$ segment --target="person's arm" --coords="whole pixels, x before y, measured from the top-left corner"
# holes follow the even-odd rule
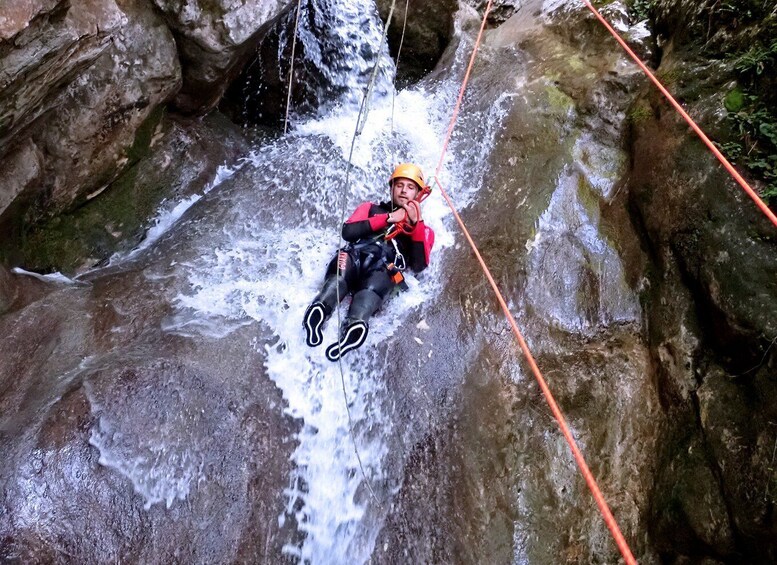
[[[409,241],[406,259],[410,268],[416,272],[422,272],[429,264],[431,250],[434,243],[434,233],[432,229],[424,224],[423,220],[419,220],[415,225],[412,232],[408,234]]]
[[[395,211],[391,213],[387,213],[377,206],[367,202],[360,205],[343,225],[342,234],[343,239],[349,242],[353,242],[374,236],[386,229],[391,224],[400,221],[404,216],[404,211],[401,212],[402,218],[399,217],[400,211]]]

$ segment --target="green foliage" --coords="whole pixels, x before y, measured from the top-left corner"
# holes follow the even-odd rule
[[[755,176],[764,180],[766,184],[761,196],[771,205],[777,205],[777,119],[763,103],[758,96],[742,93],[739,108],[735,110],[726,105],[729,111],[728,118],[739,140],[724,143],[720,147],[730,160],[739,162],[743,165]]]
[[[752,2],[737,0],[727,0],[727,1],[720,3],[718,10],[721,14],[726,14],[738,19],[749,21],[755,18],[759,13],[757,5]]]
[[[656,3],[656,0],[631,0],[629,6],[632,18],[636,23],[650,18],[651,12]]]
[[[735,64],[735,69],[741,74],[752,78],[753,75],[758,76],[764,73],[764,71],[774,69],[777,58],[777,39],[768,46],[758,45],[752,46],[748,51],[739,56]]]
[[[760,0],[725,0],[720,10],[728,11],[738,26],[748,25],[747,29],[736,35],[737,41],[729,46],[733,48],[726,53],[726,58],[737,76],[738,86],[726,94],[724,103],[735,138],[720,146],[725,154],[747,169],[754,176],[767,184],[761,196],[772,206],[777,205],[777,115],[774,110],[777,106],[777,32],[777,12],[774,2],[764,2]]]

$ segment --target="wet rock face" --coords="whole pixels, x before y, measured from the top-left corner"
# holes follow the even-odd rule
[[[258,2],[236,2],[232,0],[219,0],[215,2],[205,2],[197,0],[153,0],[154,4],[161,10],[176,39],[183,71],[183,82],[181,90],[175,99],[175,105],[183,111],[200,113],[213,107],[222,95],[232,75],[237,72],[247,50],[252,49],[255,37],[269,21],[276,17],[289,2],[282,0],[262,0]]]
[[[35,9],[25,11],[21,6],[32,7],[29,3],[11,2],[19,8],[11,11],[13,18],[4,20],[4,39],[0,45],[0,167],[4,172],[0,185],[0,222],[32,220],[44,214],[56,213],[86,199],[113,179],[132,158],[131,151],[137,129],[149,116],[153,109],[176,92],[180,84],[180,71],[173,39],[161,20],[143,0],[121,1],[76,0],[35,4]],[[14,210],[4,214],[12,202],[16,202]]]
[[[167,213],[174,204],[201,193],[213,183],[220,165],[233,162],[248,151],[248,145],[240,129],[215,111],[201,119],[191,120],[164,113],[161,108],[156,110],[138,132],[133,150],[140,160],[123,173],[98,196],[75,210],[38,223],[30,228],[21,226],[9,238],[0,242],[0,259],[9,264],[24,265],[26,269],[41,272],[59,271],[71,275],[105,262],[115,253],[126,252],[139,243],[153,223],[152,218],[162,207]]]
[[[777,558],[773,458],[777,437],[775,408],[777,354],[773,345],[777,329],[777,231],[663,99],[651,91],[644,94],[632,108],[633,169],[628,188],[631,210],[644,233],[652,264],[648,290],[644,298],[652,354],[658,373],[658,389],[671,424],[663,432],[660,478],[653,505],[654,533],[663,555],[767,563]],[[719,26],[723,15],[707,2],[658,2],[657,28],[667,46],[657,72],[668,79],[669,87],[712,138],[726,135],[724,96],[736,78],[729,60],[709,57],[758,36],[758,24],[741,20],[739,25]],[[696,478],[671,485],[668,477],[677,471]]]
[[[45,282],[31,276],[22,275],[10,272],[7,268],[0,264],[0,315],[20,309],[37,300],[44,296],[53,290],[57,286]]]
[[[492,3],[488,18],[488,23],[492,25],[498,25],[503,23],[511,17],[516,11],[520,9],[522,3],[521,0],[495,0]],[[474,8],[481,14],[484,12],[489,0],[465,0],[466,3]]]
[[[359,103],[375,63],[384,25],[380,18],[387,18],[391,2],[377,1],[378,13],[374,13],[376,4],[368,0],[355,1],[345,12],[345,17],[329,3],[318,0],[302,1],[295,50],[290,107],[292,115],[310,115],[332,102]],[[236,121],[245,124],[279,126],[285,117],[296,15],[296,3],[292,3],[270,25],[256,45],[256,54],[230,86],[220,107]],[[432,70],[448,44],[453,32],[453,16],[458,6],[456,0],[446,0],[442,3],[410,2],[397,80],[399,86],[416,81]],[[404,18],[404,3],[397,2],[387,38],[389,54],[396,59]],[[376,92],[388,93],[387,84],[393,80],[392,70],[385,57],[380,64]],[[342,84],[339,78],[349,71],[356,79]]]
[[[5,457],[1,472],[0,561],[34,562],[61,559],[63,555],[80,562],[129,559],[135,561],[267,562],[280,554],[291,533],[277,522],[286,502],[282,491],[288,480],[293,422],[282,414],[280,393],[264,375],[260,358],[249,344],[263,333],[255,330],[239,331],[223,341],[161,333],[160,324],[169,311],[166,305],[177,287],[174,275],[140,271],[126,271],[84,284],[49,284],[48,293],[0,317],[2,370],[0,376],[0,449]]]
[[[6,312],[14,301],[16,297],[17,291],[15,284],[9,271],[2,265],[0,265],[0,315]]]
[[[79,207],[79,215],[90,215],[81,206],[121,185],[135,184],[126,178],[137,174],[131,167],[147,154],[163,113],[160,107],[177,93],[176,106],[184,111],[202,113],[215,104],[228,83],[230,73],[236,72],[259,29],[280,11],[285,3],[269,0],[259,3],[148,2],[144,0],[88,0],[25,2],[15,0],[4,5],[0,31],[0,167],[5,173],[0,181],[0,231],[3,241],[14,247],[26,238],[30,225],[38,232],[51,232],[50,225],[38,225],[55,221],[68,239],[86,241],[87,250],[77,252],[79,262],[105,253],[127,228],[116,225],[120,218],[105,216],[105,228],[85,226],[81,218],[51,218]],[[5,260],[18,262],[26,252],[7,248],[0,252]],[[52,270],[65,263],[32,261],[29,267]],[[36,244],[44,252],[59,235],[47,236]],[[101,202],[98,207],[115,207],[122,196],[113,194],[113,202]],[[197,137],[201,135],[196,124],[182,136]],[[154,208],[153,203],[135,210],[148,216]],[[118,215],[132,213],[124,202]],[[229,160],[229,155],[213,155],[219,160]],[[135,218],[135,226],[147,218]],[[68,258],[68,270],[76,267]],[[146,168],[159,165],[149,160]]]
[[[664,425],[659,396],[653,384],[650,350],[642,334],[642,317],[636,294],[646,260],[629,217],[623,186],[628,164],[625,142],[626,110],[641,83],[639,75],[605,44],[603,30],[592,25],[584,8],[543,15],[539,3],[529,3],[507,22],[487,34],[473,74],[459,127],[465,132],[453,145],[484,135],[483,113],[473,122],[466,117],[475,109],[494,108],[493,118],[502,124],[489,161],[491,166],[477,199],[461,212],[518,321],[616,517],[640,562],[656,562],[658,555],[645,537],[656,466],[656,429]],[[401,495],[376,545],[376,559],[387,564],[412,557],[423,562],[445,561],[458,554],[465,563],[570,563],[617,562],[618,554],[551,415],[468,248],[448,252],[443,261],[450,265],[438,311],[428,312],[428,323],[438,331],[435,354],[447,360],[444,378],[456,381],[455,393],[430,409],[440,420],[426,437],[408,437],[402,448],[409,451]],[[461,169],[477,169],[466,150],[459,152]],[[425,413],[429,402],[419,395],[409,413]],[[424,511],[432,505],[436,527],[427,526]],[[427,383],[443,378],[429,369]]]
[[[255,48],[255,57],[250,60],[228,88],[219,107],[235,121],[245,125],[266,124],[277,126],[284,120],[287,97],[289,74],[296,14],[296,5],[292,5],[272,22],[269,29],[258,41]],[[326,88],[323,78],[308,61],[304,44],[298,41],[295,48],[295,65],[291,103],[297,112],[306,113],[317,107],[317,94]]]
[[[396,3],[388,34],[391,55],[396,60],[399,54],[399,66],[397,70],[397,86],[400,87],[416,82],[433,70],[449,43],[453,34],[453,17],[458,7],[457,0],[445,0],[441,2],[426,2],[422,0],[412,0],[408,3],[407,14],[405,14],[405,3],[400,0]],[[377,2],[381,17],[385,21],[390,10],[391,1],[381,0]]]

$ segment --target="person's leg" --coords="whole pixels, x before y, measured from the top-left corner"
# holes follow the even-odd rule
[[[342,328],[339,341],[327,348],[326,355],[331,361],[335,361],[347,352],[359,347],[365,342],[369,329],[368,321],[381,305],[394,285],[384,267],[371,273],[361,289],[355,292],[349,311]]]
[[[320,345],[323,340],[322,332],[323,324],[327,320],[338,303],[338,296],[340,301],[349,293],[348,280],[353,279],[355,268],[352,260],[348,254],[339,254],[330,262],[324,283],[320,291],[306,310],[302,323],[306,333],[306,342],[308,346],[313,347]],[[340,260],[340,272],[338,276],[338,260]]]

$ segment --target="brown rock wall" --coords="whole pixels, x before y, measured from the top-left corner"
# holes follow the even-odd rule
[[[0,133],[0,164],[6,173],[0,181],[0,199],[5,205],[0,211],[0,222],[8,221],[1,214],[13,200],[20,197],[34,206],[27,219],[58,212],[86,199],[91,192],[101,189],[133,159],[129,151],[135,140],[135,132],[152,110],[180,88],[180,72],[172,35],[143,0],[119,1],[76,0],[57,4],[54,10],[34,18],[27,27],[0,45],[0,56],[4,71],[0,78],[0,118],[3,124]]]

